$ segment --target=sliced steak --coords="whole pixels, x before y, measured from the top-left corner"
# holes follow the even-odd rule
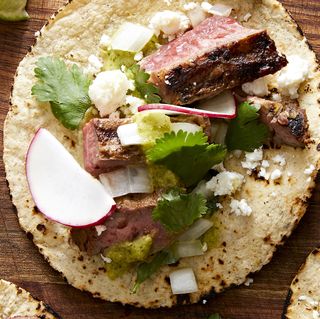
[[[217,95],[226,89],[230,89],[263,76],[275,73],[287,64],[286,58],[278,53],[274,41],[270,38],[265,30],[255,30],[246,28],[237,23],[233,18],[214,16],[205,20],[200,24],[180,37],[163,46],[156,52],[141,61],[141,67],[151,74],[150,80],[159,88],[161,96],[164,102],[180,105],[189,104],[195,101]]]
[[[130,118],[113,120],[106,118],[101,119],[93,119],[88,123],[85,126],[83,130],[84,158],[84,165],[86,170],[94,176],[98,176],[99,174],[113,170],[122,166],[133,165],[137,165],[145,162],[145,157],[142,150],[139,146],[122,146],[117,134],[117,128],[121,125],[127,124],[131,122]],[[183,115],[171,118],[171,122],[187,122],[196,124],[202,127],[206,135],[207,134],[210,142],[211,134],[211,126],[210,121],[207,117],[193,116],[186,116]]]
[[[87,229],[72,229],[71,233],[73,241],[78,245],[81,250],[85,251],[90,255],[96,255],[112,245],[126,241],[132,241],[137,238],[144,235],[151,234],[153,238],[153,245],[152,250],[156,251],[160,250],[169,245],[173,238],[172,235],[168,234],[161,224],[158,222],[153,221],[151,214],[157,203],[159,196],[160,195],[155,193],[150,195],[144,195],[138,194],[132,195],[128,195],[115,199],[117,203],[117,209],[113,215],[104,222],[105,229],[99,236],[95,226]]]
[[[129,165],[136,165],[146,161],[140,146],[122,146],[117,134],[117,128],[121,125],[127,124],[132,121],[129,119],[121,119],[113,120],[105,118],[99,119],[95,118],[85,125],[83,129],[84,159],[84,165],[86,170],[93,175],[97,176],[102,173],[110,171],[118,167]]]
[[[285,100],[278,102],[268,100],[256,97],[249,97],[248,100],[252,103],[260,107],[259,114],[260,112],[260,120],[268,126],[272,135],[272,142],[276,145],[286,144],[295,147],[304,147],[308,141],[309,137],[308,127],[309,127],[306,113],[304,109],[300,108],[299,104],[297,100]]]

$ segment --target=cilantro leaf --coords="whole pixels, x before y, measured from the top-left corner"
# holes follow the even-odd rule
[[[166,166],[170,170],[180,177],[180,178],[186,186],[191,186],[195,184],[204,177],[207,172],[212,166],[221,162],[224,158],[226,154],[226,150],[224,146],[217,144],[213,144],[209,145],[207,142],[207,137],[203,132],[189,133],[181,130],[177,133],[173,132],[165,134],[163,138],[156,140],[156,144],[152,148],[148,150],[146,154],[149,161]]]
[[[171,257],[169,253],[165,251],[162,251],[155,255],[155,257],[150,261],[152,262],[145,262],[140,264],[137,269],[137,278],[133,288],[132,289],[132,293],[136,293],[141,284],[146,280],[153,274],[158,271],[161,266],[167,263],[168,258]]]
[[[128,69],[126,73],[128,77],[129,78],[133,79],[135,83],[136,92],[133,92],[139,97],[143,99],[148,103],[158,103],[162,100],[161,99],[159,95],[159,91],[157,87],[153,84],[148,82],[150,75],[142,70],[137,64],[135,64],[128,68]]]
[[[183,230],[187,227],[193,224],[194,221],[199,218],[203,215],[207,213],[206,201],[203,195],[194,193],[186,194],[181,194],[178,190],[174,189],[165,194],[163,194],[161,199],[159,200],[155,209],[153,210],[152,215],[153,220],[158,221],[169,231],[174,232],[179,232]]]
[[[67,128],[72,130],[78,128],[87,110],[92,105],[88,93],[88,89],[91,83],[91,79],[84,75],[80,68],[74,64],[68,69],[64,61],[58,58],[50,57],[40,57],[36,64],[37,66],[34,71],[38,81],[32,88],[32,95],[34,95],[39,102],[50,102],[52,112],[57,119]]]
[[[259,115],[255,106],[247,102],[245,102],[239,105],[237,117],[231,120],[228,129],[226,136],[226,143],[228,150],[243,150],[249,152],[251,152],[263,145],[268,137],[269,133],[268,127],[262,123],[258,121]]]

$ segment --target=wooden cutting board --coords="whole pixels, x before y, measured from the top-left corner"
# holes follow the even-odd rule
[[[12,206],[5,178],[3,163],[1,157],[0,162],[0,277],[15,282],[31,292],[35,296],[51,305],[64,318],[87,318],[104,319],[108,318],[149,319],[207,318],[211,313],[218,312],[225,318],[238,319],[272,319],[281,318],[282,311],[288,288],[292,279],[310,251],[316,246],[320,246],[320,179],[319,179],[307,213],[294,233],[286,243],[284,247],[280,247],[270,264],[266,266],[257,274],[252,275],[254,282],[250,287],[242,286],[233,288],[203,304],[152,311],[114,304],[92,298],[88,293],[81,292],[66,284],[60,274],[50,268],[31,241],[19,227],[14,207]],[[34,43],[34,34],[45,22],[65,1],[61,0],[29,0],[28,9],[31,19],[25,22],[13,23],[0,22],[0,134],[1,141],[0,150],[2,150],[3,123],[9,106],[9,99],[14,73],[19,62],[28,51],[29,47]],[[288,8],[301,27],[316,52],[320,57],[320,39],[318,22],[320,22],[320,0],[283,0],[284,5]]]

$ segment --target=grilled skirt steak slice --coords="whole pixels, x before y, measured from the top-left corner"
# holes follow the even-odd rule
[[[248,101],[260,107],[259,114],[260,112],[260,120],[269,127],[269,129],[272,135],[272,142],[276,145],[286,144],[295,147],[304,147],[308,141],[309,137],[308,127],[309,127],[306,113],[304,109],[301,109],[297,100],[285,100],[278,102],[268,100],[256,97],[249,97]]]
[[[81,250],[85,251],[90,255],[96,255],[112,245],[126,241],[132,241],[137,238],[144,235],[151,234],[153,237],[153,251],[158,251],[169,245],[173,239],[172,235],[168,234],[161,224],[158,222],[153,221],[151,214],[157,203],[160,194],[155,193],[153,194],[144,195],[138,194],[132,195],[128,195],[115,199],[117,203],[117,210],[104,223],[105,229],[99,236],[95,226],[87,229],[72,229],[71,233],[73,241],[78,245]]]
[[[117,134],[117,128],[121,125],[127,124],[131,122],[130,118],[113,120],[106,118],[97,119],[97,118],[87,123],[83,129],[84,151],[84,165],[86,170],[94,176],[97,176],[105,172],[111,171],[120,167],[130,165],[137,165],[145,162],[145,157],[142,150],[139,146],[122,146]],[[209,142],[211,138],[211,126],[209,118],[198,116],[186,116],[182,115],[170,118],[172,122],[187,122],[196,124],[202,127],[204,131],[208,136]]]
[[[274,41],[270,38],[265,30],[255,30],[243,27],[233,19],[219,16],[214,16],[205,20],[200,24],[180,37],[163,46],[156,52],[141,61],[141,67],[151,74],[150,80],[159,88],[161,97],[165,102],[178,105],[188,104],[201,99],[214,96],[225,90],[236,87],[246,82],[250,82],[262,76],[275,73],[287,64],[286,58],[278,53]]]
[[[121,119],[113,120],[105,118],[99,119],[95,118],[85,125],[83,129],[84,157],[84,165],[86,170],[93,175],[97,176],[102,173],[110,171],[122,166],[139,164],[145,162],[144,154],[139,146],[122,146],[117,134],[117,128],[121,125],[127,124],[131,122],[130,119]]]

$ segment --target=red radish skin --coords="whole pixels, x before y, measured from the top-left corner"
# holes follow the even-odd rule
[[[167,104],[146,104],[148,105],[143,105],[138,107],[138,112],[148,111],[153,110],[159,110],[173,112],[177,114],[185,114],[196,115],[205,116],[211,118],[218,118],[231,119],[236,117],[236,113],[234,114],[227,114],[217,113],[201,110],[199,109],[189,108],[178,106]]]
[[[110,217],[117,208],[115,203],[111,197],[113,204],[109,207],[107,213],[99,214],[102,216],[98,216],[97,215],[98,219],[85,224],[71,223],[67,223],[55,218],[54,216],[46,214],[45,209],[38,204],[38,200],[36,194],[34,193],[30,175],[31,175],[30,170],[30,165],[29,160],[33,151],[33,146],[36,145],[37,141],[40,138],[42,131],[48,131],[42,128],[39,128],[36,132],[30,143],[25,159],[26,160],[25,169],[26,173],[27,181],[31,195],[37,208],[46,218],[53,221],[70,227],[77,228],[86,228],[97,225],[102,224],[106,219]],[[108,206],[110,200],[106,195],[106,200],[105,204]],[[87,213],[90,214],[90,211]],[[90,177],[91,176],[87,173]]]

